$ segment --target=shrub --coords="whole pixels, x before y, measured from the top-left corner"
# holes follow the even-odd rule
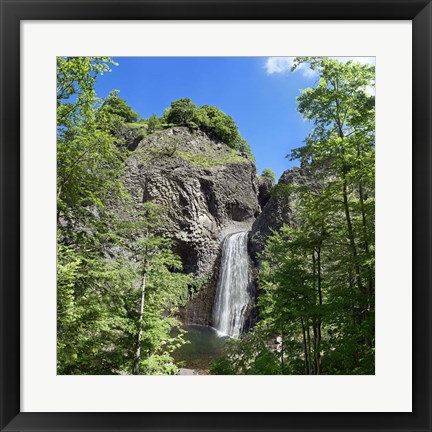
[[[213,361],[210,366],[210,374],[213,375],[235,375],[236,373],[229,359],[225,358],[220,358]]]
[[[183,98],[178,100],[171,102],[171,106],[165,111],[163,118],[163,123],[171,123],[176,125],[185,126],[189,126],[189,124],[195,120],[196,110],[196,105],[188,98]]]
[[[267,178],[271,180],[271,182],[272,186],[276,184],[276,176],[274,172],[269,168],[264,168],[261,174],[261,177]]]
[[[245,139],[241,136],[236,124],[232,117],[226,114],[218,108],[214,106],[205,105],[199,108],[188,98],[183,98],[178,100],[171,102],[171,106],[165,112],[163,116],[160,120],[163,124],[185,126],[191,129],[198,129],[204,132],[211,138],[222,142],[241,153],[246,153],[251,155],[251,150]]]
[[[123,121],[128,123],[137,121],[139,117],[138,113],[133,110],[127,103],[126,101],[118,96],[118,91],[112,91],[107,97],[103,105],[102,109],[110,114],[114,115],[118,117]]]

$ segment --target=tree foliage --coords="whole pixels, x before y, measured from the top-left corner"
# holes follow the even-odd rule
[[[151,133],[152,133],[159,129],[161,125],[161,123],[158,117],[154,114],[152,114],[149,118],[147,122],[148,128],[148,132]]]
[[[166,110],[162,119],[162,123],[166,123],[172,125],[186,126],[195,129],[199,129],[206,133],[211,138],[220,141],[239,152],[251,154],[250,148],[246,141],[241,135],[236,124],[231,116],[226,114],[218,108],[214,106],[205,105],[199,108],[188,98],[183,98],[172,102],[170,107]]]
[[[57,252],[57,370],[59,374],[116,374],[120,373],[159,374],[177,374],[177,369],[172,360],[171,351],[183,343],[181,330],[172,337],[172,330],[180,325],[174,314],[187,297],[187,287],[194,283],[190,276],[183,274],[179,258],[174,254],[171,242],[157,235],[157,230],[164,222],[164,211],[148,202],[139,207],[133,205],[120,180],[128,153],[116,145],[112,129],[116,122],[137,119],[131,109],[113,92],[104,100],[97,99],[94,88],[97,77],[108,71],[113,62],[108,58],[85,57],[57,58],[57,239],[58,243]],[[122,213],[112,211],[116,204]]]
[[[95,218],[96,211],[103,211],[110,196],[120,194],[122,189],[119,177],[122,170],[124,157],[114,144],[114,138],[110,131],[113,120],[110,114],[100,109],[102,102],[96,97],[94,86],[97,76],[109,71],[110,60],[106,58],[81,57],[67,58],[58,57],[57,63],[57,221],[62,220],[62,226],[67,224],[77,232]]]
[[[276,184],[276,174],[269,168],[264,168],[261,174],[261,177],[268,179],[271,181],[272,186]]]
[[[118,90],[110,92],[103,104],[103,110],[110,114],[118,117],[121,121],[128,122],[136,122],[139,117],[138,113],[133,110],[127,103],[125,100],[118,96]]]
[[[246,151],[245,148],[240,148],[245,145],[244,141],[239,132],[237,126],[232,117],[227,115],[218,108],[213,106],[204,105],[197,110],[196,115],[196,120],[198,127],[209,135],[209,136],[226,144],[230,147],[242,151]]]
[[[188,98],[183,98],[171,102],[170,108],[168,108],[164,114],[164,119],[169,123],[181,126],[189,126],[193,125],[196,118],[196,112],[197,106]]]

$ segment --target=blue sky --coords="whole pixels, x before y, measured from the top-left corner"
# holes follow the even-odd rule
[[[188,97],[198,105],[215,105],[235,120],[243,137],[248,141],[255,156],[259,174],[265,166],[271,168],[276,174],[277,178],[288,168],[299,163],[290,161],[284,157],[294,148],[299,147],[310,129],[310,125],[304,121],[296,109],[296,99],[301,89],[313,86],[318,78],[306,68],[291,74],[289,70],[293,58],[273,58],[253,57],[249,58],[185,57],[141,57],[130,58],[121,57],[113,59],[120,65],[112,67],[112,72],[104,75],[97,80],[96,90],[99,97],[104,97],[113,89],[120,90],[119,96],[125,99],[132,108],[145,118],[154,113],[160,117],[173,100]]]

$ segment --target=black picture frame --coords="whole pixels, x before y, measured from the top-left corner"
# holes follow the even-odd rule
[[[431,364],[431,203],[432,164],[431,160],[432,84],[432,6],[429,0],[186,0],[0,0],[1,26],[1,152],[0,157],[1,255],[0,266],[1,290],[0,391],[0,431],[267,431],[431,431]],[[40,413],[20,412],[20,129],[20,20],[116,20],[141,19],[183,19],[204,20],[209,19],[288,20],[412,20],[413,30],[413,413],[70,413]]]

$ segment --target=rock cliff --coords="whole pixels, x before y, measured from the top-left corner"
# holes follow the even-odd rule
[[[188,305],[183,314],[183,321],[209,325],[219,266],[221,241],[227,233],[249,229],[260,212],[260,206],[258,202],[258,186],[255,163],[251,157],[245,154],[240,155],[222,143],[213,141],[200,131],[191,131],[186,128],[176,127],[149,135],[140,141],[127,161],[124,183],[135,202],[154,202],[162,205],[166,212],[167,225],[160,228],[160,234],[175,240],[175,249],[182,259],[184,270],[208,279],[208,283]]]
[[[265,205],[266,205],[270,198],[270,190],[272,186],[272,180],[266,177],[261,176],[259,177],[258,178],[258,202],[261,208],[262,209],[263,209]]]
[[[295,213],[295,201],[286,194],[275,194],[268,198],[260,214],[254,222],[249,235],[249,242],[250,254],[257,261],[257,254],[263,251],[267,237],[271,234],[271,230],[278,230],[284,224],[291,224],[293,221],[293,213]],[[303,185],[310,184],[312,180],[311,175],[307,167],[300,168],[296,167],[287,170],[283,173],[278,183],[280,185],[287,185],[292,184]]]

